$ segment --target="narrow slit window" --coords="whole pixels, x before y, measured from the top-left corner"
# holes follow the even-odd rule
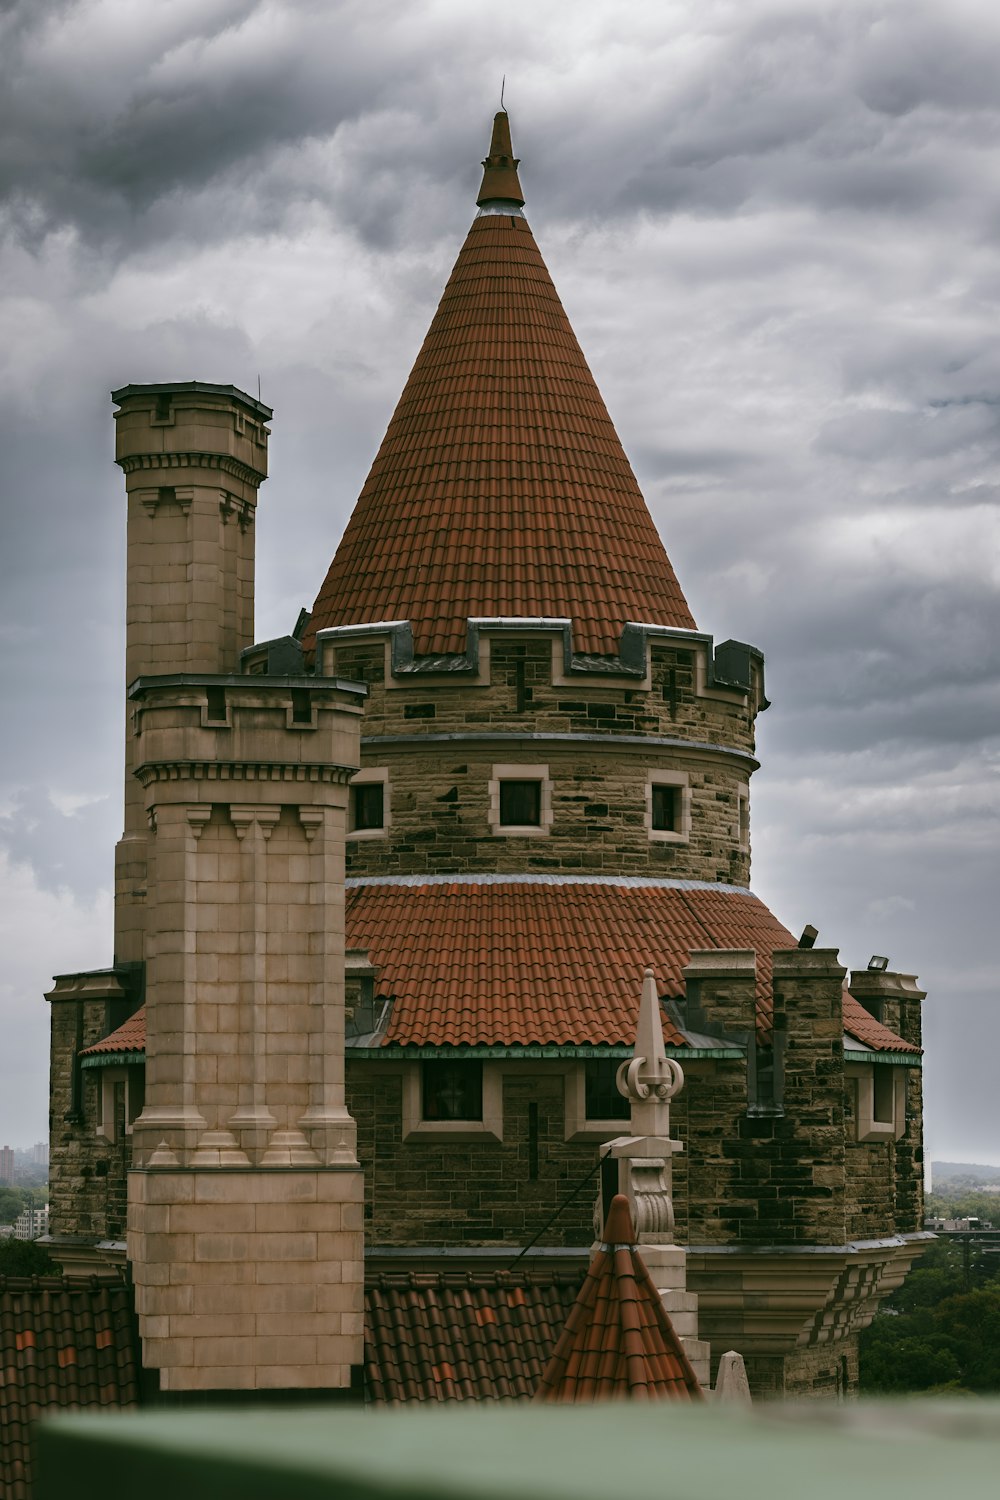
[[[312,701],[310,692],[306,689],[292,689],[291,697],[292,703],[292,723],[311,724],[312,720]]]
[[[894,1070],[891,1066],[880,1065],[873,1067],[873,1121],[879,1124],[893,1124],[895,1120],[895,1093]]]

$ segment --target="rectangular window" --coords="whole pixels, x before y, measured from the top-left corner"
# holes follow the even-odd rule
[[[679,832],[679,817],[680,787],[655,782],[651,787],[652,803],[652,827],[653,831]]]
[[[381,781],[353,785],[351,789],[351,826],[353,831],[359,831],[384,828],[384,785]]]
[[[541,782],[532,780],[502,780],[499,784],[499,822],[501,826],[526,826],[537,827],[541,825]]]
[[[585,1060],[585,1115],[587,1120],[626,1120],[630,1118],[631,1109],[630,1102],[617,1090],[616,1079],[619,1062],[612,1058],[594,1058]]]
[[[481,1121],[483,1117],[483,1071],[481,1062],[474,1060],[425,1061],[422,1065],[422,1117],[424,1121]]]

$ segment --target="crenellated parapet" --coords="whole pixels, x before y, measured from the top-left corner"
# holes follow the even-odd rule
[[[468,873],[542,870],[670,877],[745,885],[750,881],[749,780],[755,768],[753,720],[765,701],[759,652],[729,643],[715,651],[710,637],[697,631],[628,625],[622,637],[634,647],[631,677],[619,659],[574,656],[568,620],[481,620],[469,623],[470,650],[466,658],[408,660],[399,642],[412,644],[408,625],[396,623],[324,630],[317,634],[316,669],[363,680],[369,688],[362,743],[362,780],[383,782],[383,823],[349,830],[349,867],[352,874]],[[539,799],[528,823],[510,824],[503,816],[501,783],[534,782]]]

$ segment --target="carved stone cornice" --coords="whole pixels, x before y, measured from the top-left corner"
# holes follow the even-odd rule
[[[929,1235],[917,1234],[836,1246],[689,1246],[687,1250],[688,1285],[699,1297],[699,1331],[711,1340],[717,1352],[737,1346],[743,1354],[785,1354],[795,1348],[827,1343],[857,1332],[871,1321],[881,1300],[900,1284],[914,1259],[924,1251]]]
[[[204,468],[229,475],[255,488],[267,477],[265,473],[227,455],[198,452],[172,452],[159,454],[143,454],[128,456],[117,461],[126,476],[137,472],[158,469],[177,468],[181,469]]]
[[[141,764],[134,773],[144,788],[154,783],[175,782],[185,780],[224,783],[271,782],[347,785],[356,768],[336,765],[262,762],[165,761]]]

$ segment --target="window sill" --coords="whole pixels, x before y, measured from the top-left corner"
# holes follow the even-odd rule
[[[619,1137],[631,1135],[630,1119],[604,1120],[586,1120],[569,1128],[564,1136],[567,1142],[600,1144]]]
[[[500,1121],[451,1120],[447,1121],[420,1121],[404,1129],[403,1140],[407,1142],[418,1140],[459,1142],[464,1141],[472,1142],[485,1140],[502,1143],[502,1125]]]

